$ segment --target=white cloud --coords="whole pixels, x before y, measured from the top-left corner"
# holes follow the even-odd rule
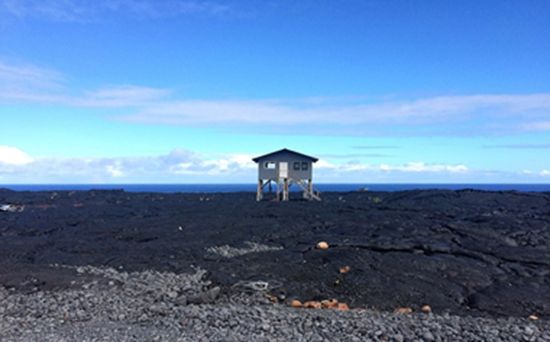
[[[3,183],[149,183],[153,182],[178,183],[194,182],[205,183],[235,182],[252,183],[256,177],[256,164],[251,160],[253,155],[242,153],[232,153],[220,155],[207,155],[184,149],[175,149],[166,154],[136,157],[84,158],[34,158],[16,147],[0,146],[0,175]],[[352,161],[339,163],[321,159],[314,166],[314,182],[333,182],[337,183],[354,182],[362,183],[381,182],[458,182],[501,181],[544,180],[550,173],[547,169],[529,174],[523,171],[513,172],[506,172],[491,170],[473,170],[462,164],[455,164],[412,162],[400,164],[372,164]]]
[[[241,154],[229,154],[229,155],[216,158],[203,158],[197,157],[191,162],[185,162],[177,164],[172,170],[174,173],[185,174],[203,174],[211,176],[235,173],[238,172],[247,172],[256,168],[256,164],[252,160],[253,155]]]
[[[13,165],[25,165],[30,163],[34,160],[29,155],[17,148],[9,146],[0,145],[0,164]]]
[[[89,15],[88,10],[84,7],[79,6],[78,1],[71,1],[63,0],[59,1],[47,0],[42,1],[38,0],[2,0],[0,3],[0,8],[7,13],[19,18],[33,17],[34,18],[44,18],[56,21],[78,21],[84,16]]]
[[[20,64],[10,63],[0,60],[0,81],[5,87],[9,84],[24,84],[28,86],[49,88],[53,86],[57,86],[58,82],[63,78],[59,73],[53,70],[29,64]]]
[[[409,100],[393,100],[375,101],[364,98],[318,98],[313,101],[309,98],[300,99],[228,100],[213,99],[207,100],[185,99],[178,98],[170,89],[133,85],[115,85],[89,90],[72,90],[60,73],[26,64],[12,64],[0,61],[0,102],[32,103],[85,108],[110,108],[120,110],[119,115],[110,111],[110,119],[134,123],[149,124],[196,126],[208,126],[209,128],[247,132],[269,126],[270,134],[349,135],[473,135],[500,134],[550,130],[550,93],[530,94],[488,94],[457,96],[439,96]]]
[[[357,162],[348,162],[350,163],[345,163],[339,166],[337,169],[344,172],[352,172],[371,171],[379,169],[375,166],[370,165]]]
[[[137,157],[95,158],[33,158],[17,148],[5,146],[0,146],[0,177],[17,182],[27,182],[31,183],[42,182],[79,182],[90,183],[117,181],[140,182],[149,182],[158,180],[180,182],[200,180],[201,181],[216,181],[217,176],[226,177],[224,181],[230,181],[233,176],[241,177],[241,181],[249,178],[249,175],[254,174],[255,164],[251,159],[253,155],[243,154],[230,154],[219,156],[208,156],[184,149],[175,149],[168,154]]]
[[[82,97],[73,99],[73,104],[76,106],[91,107],[130,107],[144,105],[151,103],[155,103],[170,94],[170,90],[163,89],[130,85],[125,85],[119,86],[101,88],[93,91],[86,92]]]
[[[420,162],[409,162],[411,163],[393,165],[387,164],[372,164],[357,162],[349,162],[341,164],[335,164],[322,159],[316,164],[316,169],[323,169],[347,172],[374,171],[379,172],[409,172],[413,173],[430,172],[441,172],[456,173],[467,172],[470,170],[465,165],[459,164],[432,164]]]
[[[215,15],[231,12],[230,6],[213,1],[195,0],[165,0],[161,1],[151,0],[96,0],[92,1],[86,0],[0,0],[0,12],[21,19],[29,18],[62,22],[78,22],[82,23],[99,20],[105,13],[119,13],[133,16],[140,18],[158,19],[196,13]]]
[[[438,172],[461,173],[468,172],[468,167],[464,165],[460,164],[451,165],[441,164],[428,164],[421,162],[412,162],[402,165],[392,166],[385,164],[380,165],[380,170],[385,171],[413,172],[417,173],[422,172]]]
[[[122,116],[122,120],[134,122],[160,124],[186,125],[193,124],[226,124],[230,123],[251,124],[270,124],[286,126],[306,124],[313,125],[325,124],[340,125],[385,124],[415,125],[441,123],[470,120],[472,116],[480,114],[489,117],[518,117],[543,116],[550,111],[550,94],[530,94],[528,95],[483,95],[461,96],[445,96],[406,101],[398,101],[382,103],[348,104],[324,102],[309,103],[306,99],[302,101],[298,100],[191,100],[167,101],[146,107],[134,114]]]
[[[27,64],[8,63],[0,59],[0,101],[7,102],[47,104],[52,104],[61,106],[80,107],[128,108],[150,106],[157,104],[170,95],[171,91],[167,89],[147,87],[134,85],[122,85],[108,86],[92,90],[87,90],[75,95],[68,88],[65,77],[56,71]]]
[[[317,163],[316,168],[325,169],[343,172],[358,172],[365,171],[374,172],[393,173],[397,172],[406,173],[465,173],[469,171],[468,167],[462,164],[433,164],[421,162],[411,162],[404,164],[391,165],[389,164],[372,164],[357,162],[351,162],[340,164],[333,164],[323,160],[321,160]]]
[[[124,174],[124,173],[121,168],[120,165],[107,165],[106,168],[107,172],[114,178],[122,177]]]
[[[10,63],[0,60],[0,101],[27,101],[37,103],[47,103],[55,99],[60,97],[60,92],[63,88],[63,83],[64,79],[61,74],[53,70],[29,64],[15,63]]]
[[[319,159],[315,166],[316,169],[334,169],[338,168],[338,165],[334,164],[323,159]]]
[[[523,129],[530,131],[550,131],[550,121],[539,121],[537,122],[530,122],[523,125]]]

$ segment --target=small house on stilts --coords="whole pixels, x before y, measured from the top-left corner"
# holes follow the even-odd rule
[[[303,198],[311,200],[320,200],[319,195],[313,191],[312,175],[313,163],[318,162],[317,158],[305,155],[285,148],[271,153],[254,158],[252,160],[258,164],[258,172],[257,201],[262,200],[263,196],[264,187],[268,185],[271,190],[271,182],[275,183],[277,188],[276,199],[285,201],[289,201],[289,187],[293,184],[300,186],[303,191]]]

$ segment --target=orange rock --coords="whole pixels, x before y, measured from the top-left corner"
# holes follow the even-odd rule
[[[343,266],[339,268],[339,272],[342,274],[344,274],[349,272],[351,268],[348,266]]]
[[[349,306],[345,303],[338,303],[336,309],[340,311],[347,311],[349,310]]]
[[[317,301],[306,301],[303,306],[304,308],[319,309],[322,307],[321,303]]]
[[[533,314],[529,316],[528,319],[534,321],[538,320],[539,318],[537,315]]]
[[[323,241],[317,243],[317,248],[320,249],[325,250],[329,248],[329,246],[327,242]]]
[[[298,300],[292,300],[290,304],[291,307],[296,308],[302,308],[303,306],[303,304]]]
[[[338,305],[338,301],[335,299],[329,299],[321,301],[321,304],[323,308],[336,308]]]
[[[393,312],[396,314],[409,314],[413,312],[413,310],[409,307],[399,307]]]
[[[425,313],[431,313],[432,311],[431,307],[430,306],[426,304],[427,305],[423,305],[421,309],[422,312]]]

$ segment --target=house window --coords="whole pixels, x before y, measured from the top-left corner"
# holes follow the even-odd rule
[[[265,162],[264,167],[267,169],[275,169],[276,167],[276,163],[274,162]]]
[[[293,165],[293,169],[296,170],[300,170],[300,162],[294,162]]]
[[[302,169],[303,170],[308,170],[308,164],[307,162],[303,162],[301,163]]]

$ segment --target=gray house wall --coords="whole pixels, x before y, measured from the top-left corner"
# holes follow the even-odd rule
[[[310,158],[306,158],[292,153],[282,152],[277,154],[265,157],[258,160],[258,173],[259,179],[271,179],[276,180],[278,179],[280,162],[288,162],[288,178],[296,180],[303,179],[312,179],[312,168],[313,164]],[[275,163],[275,169],[266,169],[266,163],[273,162]],[[302,163],[306,163],[307,167],[307,171],[302,169]],[[299,170],[294,169],[294,163],[299,163]]]

